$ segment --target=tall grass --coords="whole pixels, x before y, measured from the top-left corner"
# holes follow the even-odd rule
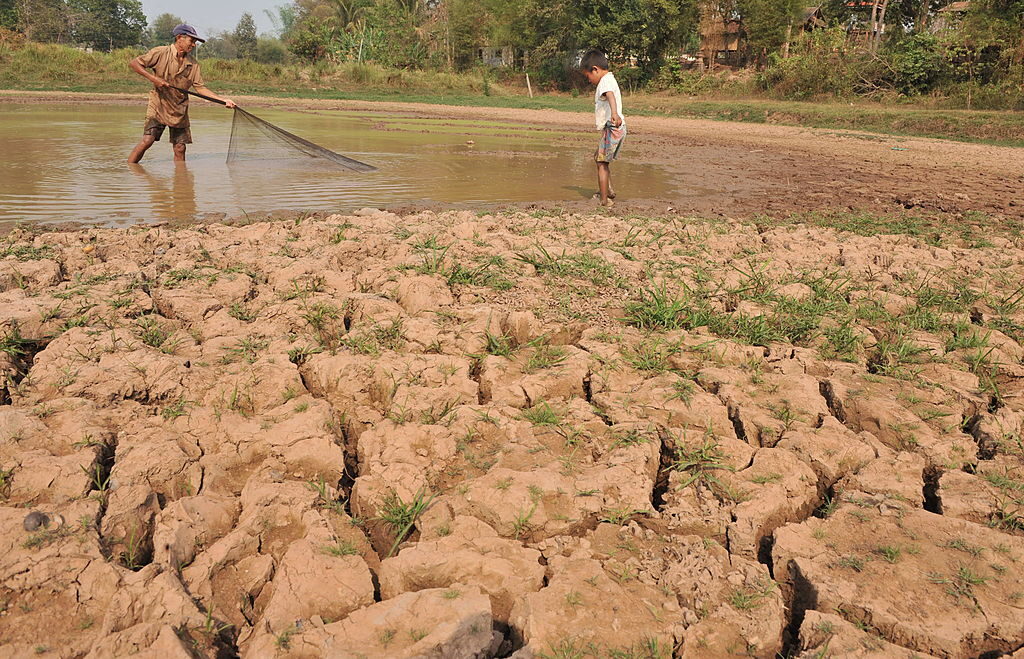
[[[215,89],[234,92],[269,93],[288,92],[313,95],[326,89],[356,89],[369,92],[412,91],[427,93],[445,92],[482,95],[486,86],[492,94],[507,95],[512,91],[485,79],[479,71],[460,73],[387,69],[376,64],[349,62],[337,64],[322,62],[310,65],[292,64],[264,64],[248,60],[204,59],[200,50],[198,57],[205,77]],[[108,53],[84,51],[63,45],[31,43],[16,48],[0,42],[0,87],[8,89],[60,89],[116,92],[137,90],[146,86],[128,67],[128,61],[144,52],[138,49],[121,49]]]

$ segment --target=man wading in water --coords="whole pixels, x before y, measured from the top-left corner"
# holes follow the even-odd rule
[[[173,28],[174,44],[157,47],[129,62],[130,68],[153,83],[154,89],[150,92],[143,137],[128,157],[128,163],[138,163],[155,141],[159,141],[166,127],[170,127],[170,137],[176,161],[185,161],[186,145],[192,143],[188,113],[188,95],[174,88],[187,90],[193,88],[204,95],[223,101],[229,109],[235,107],[234,101],[218,96],[206,87],[200,72],[200,65],[190,54],[197,42],[204,42],[190,25],[183,24]]]

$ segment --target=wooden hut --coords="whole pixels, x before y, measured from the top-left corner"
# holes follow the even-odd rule
[[[713,69],[720,59],[724,64],[737,64],[743,41],[743,28],[740,20],[733,18],[724,19],[720,14],[710,14],[702,18],[700,26],[700,50],[704,68]]]
[[[823,29],[827,27],[827,22],[819,5],[814,7],[807,7],[803,9],[801,16],[801,24],[804,31],[809,32],[818,29]]]
[[[964,15],[970,10],[971,4],[971,0],[960,0],[949,4],[938,11],[928,28],[932,33],[936,33],[951,29],[956,29],[961,25]]]

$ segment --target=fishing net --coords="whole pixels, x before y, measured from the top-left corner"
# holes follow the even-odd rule
[[[227,158],[228,163],[240,161],[295,160],[304,161],[310,165],[321,166],[326,162],[347,170],[362,172],[376,171],[375,167],[351,158],[336,153],[286,131],[240,108],[235,107]]]

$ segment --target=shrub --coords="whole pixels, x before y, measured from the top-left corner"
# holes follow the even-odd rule
[[[915,94],[926,93],[938,85],[949,72],[949,66],[945,60],[938,39],[932,34],[917,34],[903,40],[894,46],[888,54],[888,57],[892,72],[892,81],[895,88],[906,94]]]
[[[285,63],[288,57],[288,51],[283,42],[278,39],[268,38],[260,38],[257,42],[256,60],[261,63],[268,64],[280,64]]]
[[[789,59],[772,58],[767,68],[758,78],[758,85],[776,96],[796,100],[802,100],[821,96],[847,97],[862,93],[868,94],[879,90],[880,70],[885,66],[867,54],[855,51],[847,41],[846,32],[841,28],[833,28],[804,35],[793,45]]]

